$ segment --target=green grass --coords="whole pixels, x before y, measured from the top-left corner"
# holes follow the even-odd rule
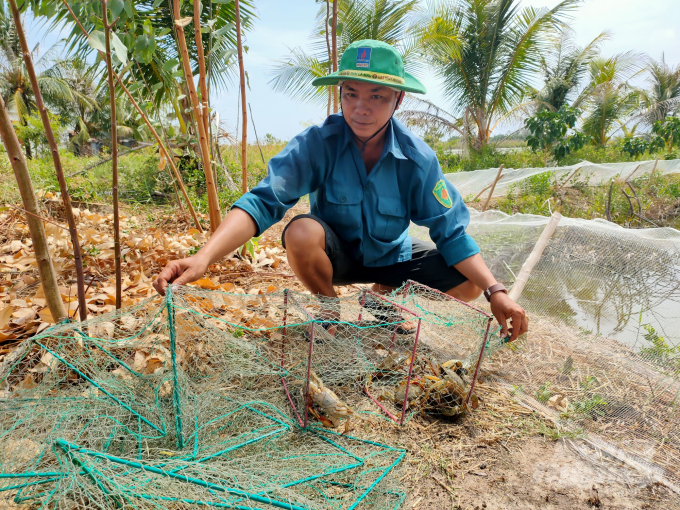
[[[156,148],[147,148],[119,157],[119,190],[121,201],[148,215],[148,220],[153,221],[159,212],[165,209],[171,210],[175,208],[175,193],[170,175],[171,170],[169,166],[162,170],[158,169],[159,158]],[[110,161],[81,174],[66,179],[72,200],[111,204],[111,182],[112,166]],[[241,196],[241,174],[240,151],[236,147],[222,146],[222,160],[237,189],[228,190],[224,168],[216,168],[217,185],[223,212]],[[205,180],[202,169],[193,163],[192,157],[176,160],[192,203],[198,212],[208,214]],[[27,162],[35,190],[58,192],[59,188],[52,160],[48,153]],[[248,147],[248,189],[252,188],[267,175],[266,162],[284,148],[284,143],[262,146],[265,163],[256,145]],[[16,203],[21,200],[10,163],[0,146],[0,201]],[[60,155],[65,174],[69,176],[99,161],[100,157],[79,157],[63,148]]]
[[[464,171],[471,171],[479,169],[497,168],[502,164],[507,168],[539,168],[544,166],[543,157],[541,153],[534,153],[524,145],[520,146],[509,152],[502,152],[498,150],[488,149],[481,153],[472,153],[468,155],[451,154],[449,150],[453,147],[446,143],[432,143],[432,147],[436,152],[444,173],[448,173]],[[558,166],[569,166],[585,160],[594,163],[605,163],[628,162],[632,159],[626,154],[621,152],[618,147],[610,146],[603,148],[588,145],[557,162],[553,162],[553,166],[558,163]],[[645,154],[643,159],[665,159],[668,154],[664,151],[651,154]]]
[[[608,186],[589,186],[587,181],[577,180],[571,187],[556,195],[553,177],[548,168],[545,173],[528,179],[505,196],[494,201],[491,206],[510,214],[517,212],[545,215],[549,213],[548,200],[553,211],[557,210],[566,216],[584,218],[602,218],[606,216]],[[119,190],[122,202],[132,206],[150,221],[176,208],[170,169],[158,170],[158,153],[153,147],[121,156],[119,160],[120,182]],[[672,209],[680,200],[680,175],[658,175],[651,183],[647,177],[636,178],[633,183],[640,198],[643,214],[659,225],[680,228],[680,214]],[[450,144],[432,142],[445,172],[497,167],[502,163],[508,168],[533,167],[542,165],[542,157],[525,148],[506,154],[491,150],[468,158],[445,153]],[[111,163],[108,162],[80,175],[67,179],[73,200],[111,204]],[[236,190],[228,189],[224,169],[220,167],[216,169],[217,186],[223,212],[241,196],[241,181],[240,149],[236,146],[222,146],[221,151],[224,166],[236,186]],[[201,213],[207,214],[208,210],[204,174],[194,158],[184,157],[178,164],[194,207]],[[275,140],[262,146],[262,156],[257,145],[248,145],[248,188],[251,189],[267,175],[266,163],[284,148],[285,143]],[[49,153],[28,162],[35,190],[58,191],[58,185]],[[630,159],[613,146],[600,150],[589,145],[566,158],[561,164],[572,164],[585,159],[596,163],[624,161]],[[632,216],[628,202],[621,190],[623,183],[617,183],[612,194],[611,216],[614,222],[628,226],[653,226]],[[6,156],[0,157],[0,200],[17,203],[20,199],[13,173]],[[70,175],[98,161],[99,157],[78,157],[63,149],[61,155],[65,174]]]
[[[506,195],[492,201],[490,207],[500,210],[508,214],[520,213],[546,215],[556,211],[568,217],[591,219],[596,218],[606,218],[609,185],[591,186],[587,179],[578,180],[569,187],[557,193],[553,173],[549,171],[535,175],[517,185],[511,186]],[[680,175],[676,174],[657,175],[650,181],[649,176],[642,176],[631,181],[639,199],[642,215],[657,225],[680,229]],[[623,191],[632,197],[631,189],[619,179],[613,185],[610,212],[613,222],[628,227],[654,227],[652,223],[639,218],[632,214],[630,204]],[[635,213],[638,212],[637,202],[632,198]]]

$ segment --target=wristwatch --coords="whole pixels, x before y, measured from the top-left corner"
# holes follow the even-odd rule
[[[497,283],[492,285],[487,289],[483,292],[484,296],[489,303],[490,301],[491,295],[497,292],[505,292],[507,295],[507,290],[503,284],[501,283]]]

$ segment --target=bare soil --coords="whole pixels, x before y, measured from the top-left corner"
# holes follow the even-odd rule
[[[436,510],[523,509],[633,509],[668,510],[680,508],[680,497],[662,484],[652,482],[614,459],[588,458],[575,450],[584,446],[581,440],[552,439],[560,436],[550,421],[540,414],[517,403],[511,395],[490,380],[483,372],[476,390],[481,406],[469,416],[452,420],[421,416],[414,417],[402,428],[384,422],[356,424],[354,434],[406,448],[410,452],[400,473],[400,487],[409,492],[403,508]],[[304,290],[284,260],[277,267],[254,270],[245,262],[233,263],[228,269],[224,263],[213,265],[208,276],[247,289],[271,285],[299,290]],[[276,244],[286,223],[296,215],[308,211],[309,203],[300,203],[286,214],[285,219],[265,233],[261,243]],[[13,240],[14,231],[8,228],[0,240],[0,248]],[[170,222],[158,227],[169,230],[178,227]],[[12,348],[17,340],[5,343],[6,348]]]

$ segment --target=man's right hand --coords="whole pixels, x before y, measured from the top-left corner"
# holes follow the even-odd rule
[[[199,279],[203,276],[208,267],[208,263],[198,254],[184,259],[170,261],[154,280],[153,285],[157,292],[164,297],[167,286],[172,283],[182,285],[190,283]]]

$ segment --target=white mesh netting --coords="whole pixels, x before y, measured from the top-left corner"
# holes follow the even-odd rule
[[[513,185],[519,186],[522,182],[531,177],[542,173],[549,172],[560,182],[565,181],[574,171],[579,170],[566,185],[569,186],[576,182],[585,182],[589,185],[601,185],[618,176],[625,178],[635,171],[634,178],[650,174],[654,168],[655,174],[680,173],[680,160],[660,160],[658,162],[652,161],[596,164],[585,161],[571,166],[540,168],[503,169],[501,179],[496,183],[492,197],[505,196]],[[498,174],[498,168],[493,168],[466,172],[461,172],[445,174],[446,178],[455,186],[463,198],[473,197],[492,184]]]
[[[680,490],[680,418],[677,407],[680,400],[680,232],[670,228],[628,230],[605,221],[563,218],[531,275],[519,301],[528,311],[558,324],[547,333],[545,329],[533,329],[516,353],[509,350],[501,351],[486,368],[520,400],[550,417],[569,430],[675,489]],[[510,216],[497,211],[472,212],[468,231],[480,245],[482,254],[496,276],[507,285],[511,285],[549,219],[541,216],[517,214]],[[412,225],[411,234],[423,238],[429,237],[425,229]]]

